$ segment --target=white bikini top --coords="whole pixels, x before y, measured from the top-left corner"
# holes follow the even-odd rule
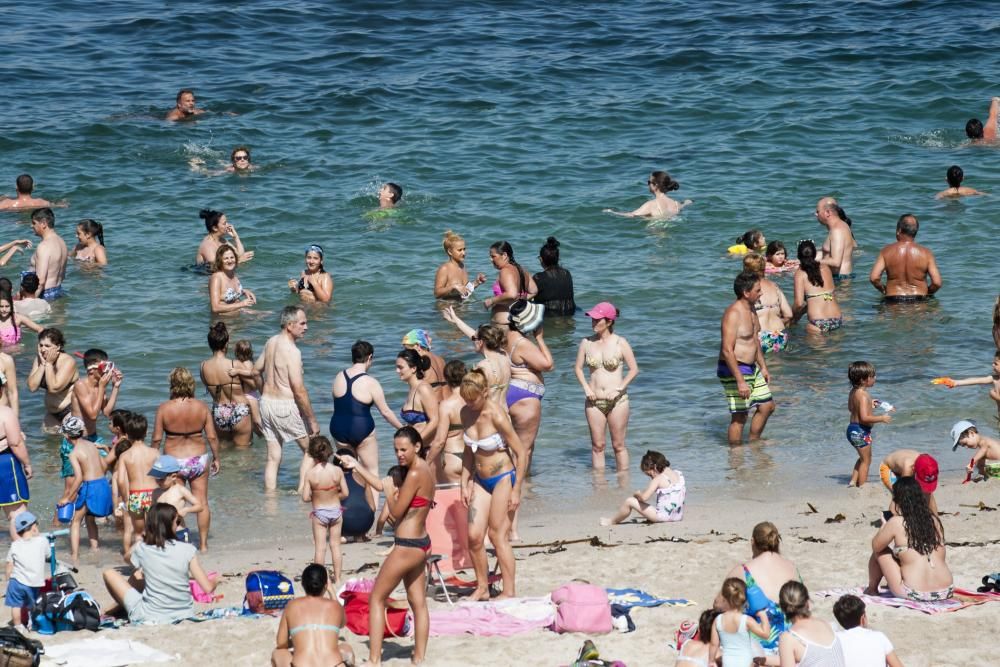
[[[463,438],[465,443],[474,453],[481,449],[485,452],[491,452],[505,449],[505,444],[503,439],[498,432],[479,440],[474,440],[469,437],[467,433],[463,433]]]

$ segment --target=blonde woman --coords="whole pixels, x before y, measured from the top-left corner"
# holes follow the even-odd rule
[[[469,280],[467,270],[465,266],[466,244],[463,237],[449,230],[444,233],[443,247],[448,259],[436,271],[434,292],[435,298],[450,299],[467,299],[477,287],[486,281],[486,275],[480,272],[473,281]]]

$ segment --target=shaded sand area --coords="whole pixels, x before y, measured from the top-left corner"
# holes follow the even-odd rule
[[[599,526],[599,517],[611,512],[585,506],[574,513],[553,515],[532,507],[523,518],[524,543],[516,548],[519,594],[538,597],[575,578],[610,587],[636,587],[661,597],[690,599],[696,606],[632,609],[637,631],[592,637],[604,658],[620,659],[630,666],[672,665],[677,654],[667,646],[681,621],[695,618],[713,600],[728,569],[750,558],[749,534],[756,521],[772,520],[782,532],[782,553],[794,561],[810,591],[864,585],[873,523],[888,503],[888,494],[880,484],[870,484],[860,490],[833,488],[821,494],[766,500],[751,493],[733,499],[722,492],[687,507],[684,521],[677,524],[625,524],[608,529]],[[987,640],[1000,624],[1000,600],[932,616],[913,610],[869,605],[870,626],[887,633],[907,667],[997,664]],[[983,575],[1000,569],[1000,480],[964,485],[946,479],[937,494],[949,546],[947,556],[957,587],[975,589]],[[163,627],[130,627],[100,632],[110,638],[140,640],[160,650],[178,654],[181,664],[267,665],[278,620],[235,618]],[[527,665],[564,665],[572,662],[586,636],[537,631],[511,637],[431,637],[426,665],[522,664]],[[296,577],[313,553],[304,521],[291,520],[284,536],[237,544],[217,542],[202,560],[207,569],[227,574],[218,590],[226,597],[214,606],[239,605],[243,592],[243,573],[255,568],[274,568]],[[345,571],[350,578],[361,565],[378,563],[388,539],[345,547]],[[104,605],[109,601],[93,565],[111,563],[110,549],[96,555],[85,555],[80,580]],[[388,664],[408,664],[411,642],[388,639],[384,654]],[[813,596],[814,614],[832,622],[832,600]],[[52,644],[86,638],[90,633],[63,633],[44,640]],[[366,639],[344,632],[348,642],[367,656]],[[373,577],[376,571],[372,565],[359,575]],[[443,602],[431,602],[431,610],[446,608]]]

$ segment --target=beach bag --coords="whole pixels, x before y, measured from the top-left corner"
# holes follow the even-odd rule
[[[97,631],[100,624],[100,607],[91,595],[83,589],[77,589],[69,592],[52,591],[41,594],[36,601],[31,617],[34,628],[39,634],[50,635],[62,631],[88,630]]]
[[[0,667],[37,667],[40,663],[41,657],[44,653],[44,648],[41,642],[26,637],[12,627],[1,627],[0,632]]]
[[[276,615],[278,611],[283,609],[295,596],[293,582],[280,572],[271,570],[257,570],[250,572],[247,576],[245,585],[244,612]]]
[[[369,636],[369,592],[346,590],[340,596],[343,601],[347,628],[357,635],[362,636]],[[402,637],[408,635],[408,608],[406,603],[388,597],[385,608],[385,636]]]
[[[610,632],[613,628],[611,609],[607,592],[600,586],[582,583],[570,583],[557,588],[551,595],[551,600],[557,607],[555,620],[552,626],[553,630],[560,633],[569,632],[579,632],[591,634]]]

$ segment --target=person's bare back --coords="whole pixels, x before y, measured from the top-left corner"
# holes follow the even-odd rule
[[[159,456],[159,451],[147,445],[143,442],[136,442],[120,457],[120,464],[124,466],[128,481],[128,487],[131,492],[151,490],[157,488],[157,482],[155,478],[150,476],[149,472]]]
[[[70,459],[75,461],[79,464],[83,477],[83,481],[87,482],[103,478],[106,471],[104,459],[100,455],[99,451],[95,444],[88,440],[81,438],[74,443],[73,451],[70,454]]]
[[[892,452],[883,459],[883,464],[887,466],[897,477],[912,477],[914,473],[914,464],[920,452],[908,449],[900,449]]]
[[[929,294],[926,280],[933,257],[931,251],[913,241],[901,241],[889,245],[882,249],[880,255],[885,264],[886,282],[886,296],[915,295],[925,295]]]
[[[291,375],[301,378],[301,354],[295,343],[281,333],[274,336],[267,342],[262,356],[264,381],[262,389],[262,396],[272,398],[291,400],[294,396],[291,386]]]

